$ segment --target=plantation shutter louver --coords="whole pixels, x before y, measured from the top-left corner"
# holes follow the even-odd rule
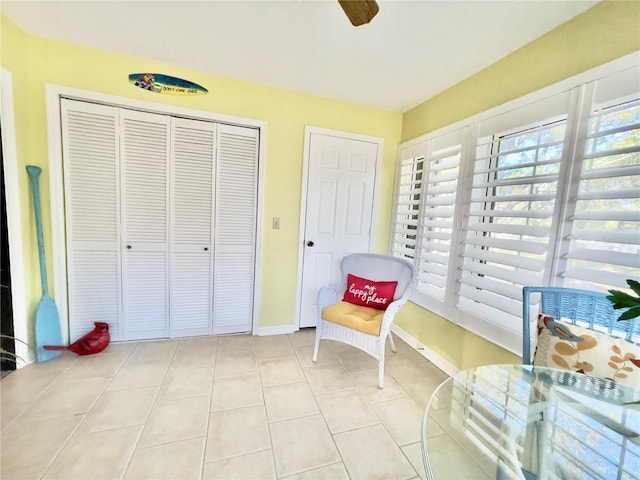
[[[423,201],[419,234],[418,267],[423,284],[419,287],[419,291],[440,302],[444,301],[448,282],[450,277],[449,268],[450,262],[449,257],[452,247],[452,240],[454,233],[454,217],[457,194],[462,145],[462,129],[430,140],[423,177]]]
[[[218,125],[218,152],[216,162],[216,175],[218,180],[215,195],[215,247],[214,268],[215,272],[213,326],[215,334],[245,331],[251,331],[253,314],[257,191],[258,131],[250,128],[225,125]]]
[[[212,255],[213,201],[213,176],[215,157],[215,146],[216,124],[177,118],[172,118],[171,154],[171,221],[170,256],[171,260],[170,277],[170,301],[171,337],[178,337],[211,334],[212,291],[213,287]]]
[[[93,329],[95,321],[108,322],[111,327],[111,336],[116,341],[122,339],[122,317],[120,307],[120,240],[118,227],[120,220],[118,129],[118,113],[116,108],[61,99],[63,145],[67,226],[66,236],[68,256],[67,261],[69,302],[70,330],[69,335],[71,343]]]
[[[569,93],[564,93],[484,121],[478,124],[470,188],[466,198],[464,233],[460,261],[456,307],[464,314],[480,318],[509,332],[503,341],[516,343],[515,334],[521,329],[522,286],[543,284],[548,252],[556,216],[557,197],[563,193],[557,189],[561,163],[565,152],[564,143],[567,131],[566,114],[569,104]]]
[[[571,230],[567,236],[569,242],[565,266],[562,272],[566,286],[577,288],[589,288],[594,283],[600,284],[602,291],[625,284],[628,278],[637,279],[640,266],[640,97],[637,92],[640,68],[634,68],[595,83],[593,101],[587,104],[590,108],[589,118],[585,127],[584,142],[579,144],[575,187],[570,198],[570,220]]]
[[[126,110],[122,110],[122,156],[123,218],[123,295],[124,313],[126,317],[126,338],[130,340],[167,337],[169,333],[168,299],[168,185],[169,133],[169,117],[161,115]]]
[[[424,167],[424,158],[426,151],[426,142],[402,149],[399,168],[398,180],[396,188],[395,211],[393,221],[391,245],[391,251],[394,256],[412,259],[416,258],[416,244],[422,189],[422,179]]]
[[[564,120],[508,135],[496,135],[481,139],[478,144],[466,234],[460,293],[460,307],[475,311],[486,306],[517,316],[521,314],[522,285],[537,285],[542,282],[554,208],[565,127]]]

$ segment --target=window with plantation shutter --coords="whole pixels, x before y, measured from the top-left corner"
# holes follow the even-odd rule
[[[424,164],[424,152],[427,144],[419,144],[402,150],[398,174],[398,181],[396,186],[395,211],[392,234],[391,249],[395,256],[415,259],[419,212],[421,201],[422,179]]]
[[[640,66],[631,55],[614,64],[519,99],[401,145],[399,151],[395,205],[390,250],[393,255],[412,260],[420,273],[419,283],[412,301],[515,353],[521,354],[522,310],[522,287],[527,286],[573,287],[599,291],[627,288],[626,279],[640,279]]]
[[[450,277],[449,259],[454,231],[454,221],[462,143],[462,130],[435,138],[429,142],[424,169],[424,189],[420,219],[417,264],[421,279],[420,291],[428,297],[437,301],[444,301],[447,283]]]
[[[463,129],[459,129],[411,146],[401,152],[402,160],[397,188],[396,213],[394,225],[392,251],[396,255],[414,260],[419,271],[420,279],[418,293],[421,299],[437,309],[441,308],[445,297],[447,281],[451,278],[449,257],[453,238],[455,236],[454,221],[461,154]]]
[[[580,146],[583,153],[578,159],[575,185],[570,205],[572,209],[571,228],[568,236],[569,242],[563,274],[565,285],[577,288],[587,288],[594,283],[607,290],[611,286],[624,286],[626,278],[637,278],[640,267],[640,98],[636,97],[617,98],[595,105],[585,126],[585,140]],[[605,89],[601,84],[595,87]]]
[[[526,285],[538,285],[542,283],[555,206],[559,173],[566,127],[566,121],[562,119],[511,132],[495,134],[478,139],[464,238],[458,305],[463,311],[481,313],[489,318],[504,319],[505,327],[514,323],[512,318],[521,316],[522,287]]]

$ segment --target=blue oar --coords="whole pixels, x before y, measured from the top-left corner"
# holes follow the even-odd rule
[[[41,168],[34,166],[27,166],[26,169],[30,178],[32,190],[35,214],[41,283],[42,287],[42,297],[40,301],[36,312],[35,327],[36,349],[36,358],[38,362],[43,362],[60,355],[61,351],[48,351],[43,349],[43,345],[61,345],[62,339],[58,311],[54,301],[48,294],[48,288],[44,245],[38,179],[41,172]]]

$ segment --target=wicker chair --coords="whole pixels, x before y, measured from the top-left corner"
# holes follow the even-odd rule
[[[640,323],[639,319],[624,321],[616,321],[622,312],[614,309],[606,294],[601,292],[555,287],[536,287],[523,287],[523,364],[531,365],[531,333],[536,331],[537,319],[530,316],[531,294],[540,294],[541,300],[539,312],[593,330],[604,332],[614,336],[637,342],[640,340]]]
[[[331,285],[321,288],[318,294],[318,320],[316,328],[316,336],[313,361],[317,361],[320,340],[329,339],[348,344],[360,349],[377,359],[379,364],[379,389],[384,387],[384,375],[385,341],[389,338],[391,349],[395,354],[395,345],[389,331],[395,315],[403,304],[407,301],[418,280],[417,269],[406,260],[390,256],[374,254],[352,254],[343,258],[341,262],[341,280],[339,284]],[[379,335],[368,333],[327,320],[323,315],[323,309],[340,303],[347,288],[347,274],[353,275],[376,282],[397,281],[398,283],[392,302],[388,306],[377,318],[381,317]],[[356,316],[361,312],[354,311]]]

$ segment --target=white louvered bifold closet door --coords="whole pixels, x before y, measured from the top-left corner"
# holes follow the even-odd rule
[[[126,322],[125,336],[127,340],[168,337],[169,333],[168,270],[169,266],[168,251],[168,187],[169,127],[170,117],[161,115],[125,110],[121,110],[122,133],[121,150],[121,168],[123,199],[122,241],[125,246],[123,253],[123,303]]]
[[[171,154],[171,215],[170,256],[171,260],[170,277],[170,303],[171,337],[179,337],[212,334],[211,320],[213,279],[212,265],[213,181],[215,155],[216,125],[212,123],[175,118],[172,121]]]
[[[65,189],[68,292],[71,343],[94,328],[93,321],[109,322],[112,340],[123,340],[120,296],[121,281],[120,274],[120,245],[119,228],[120,194],[119,189],[118,108],[61,99]]]
[[[206,121],[180,118],[73,100],[62,99],[62,132],[66,222],[70,336],[72,342],[93,328],[93,321],[109,322],[113,341],[119,341],[245,332],[253,330],[259,136],[257,129],[225,125]]]
[[[216,169],[215,218],[214,302],[213,327],[216,334],[247,331],[251,331],[252,327],[254,284],[258,157],[258,131],[250,128],[218,125],[218,149]]]

